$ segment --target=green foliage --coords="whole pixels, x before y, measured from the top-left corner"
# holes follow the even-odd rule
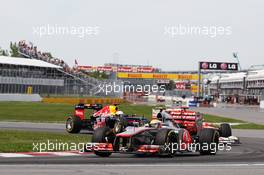
[[[98,79],[108,79],[109,77],[109,75],[105,72],[96,71],[94,72],[87,73],[88,76]]]
[[[20,57],[20,55],[18,51],[18,48],[15,42],[14,45],[11,41],[10,43],[10,48],[11,52],[10,50],[11,56],[12,57]]]
[[[168,84],[165,85],[165,89],[168,90],[174,90],[176,85],[175,86],[175,82],[172,80],[170,80]]]
[[[7,50],[3,50],[0,46],[0,56],[9,56],[9,54]]]
[[[46,53],[49,58],[53,58],[52,54],[50,52],[46,52],[45,55]]]

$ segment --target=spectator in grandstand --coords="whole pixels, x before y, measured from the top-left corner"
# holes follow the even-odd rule
[[[30,58],[37,59],[57,65],[63,67],[64,71],[70,72],[71,71],[70,68],[63,60],[56,58],[51,57],[50,54],[46,53],[42,53],[40,50],[39,52],[36,46],[34,46],[31,42],[29,45],[23,40],[18,42],[18,48],[20,53],[24,56]]]

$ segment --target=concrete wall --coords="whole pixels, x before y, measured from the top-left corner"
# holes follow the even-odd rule
[[[33,102],[38,102],[42,101],[42,97],[38,94],[0,94],[0,101],[18,101]]]

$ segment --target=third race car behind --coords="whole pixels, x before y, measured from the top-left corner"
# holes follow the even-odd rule
[[[230,124],[228,123],[214,123],[204,122],[203,114],[191,110],[186,107],[176,107],[174,108],[162,108],[158,109],[158,108],[152,110],[152,118],[155,119],[159,116],[160,113],[167,113],[171,115],[171,119],[181,127],[187,129],[192,136],[199,135],[199,133],[202,129],[209,128],[216,130],[219,134],[219,142],[226,143],[239,144],[240,142],[239,138],[232,135],[232,129]]]

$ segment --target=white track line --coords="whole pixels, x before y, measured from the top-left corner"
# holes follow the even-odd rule
[[[86,153],[72,152],[27,152],[25,153],[0,153],[0,157],[14,158],[17,157],[37,157],[54,156],[77,156],[86,155]]]
[[[247,167],[254,166],[258,166],[264,167],[264,163],[229,163],[231,164],[223,163],[204,164],[189,163],[185,164],[172,164],[174,163],[169,164],[165,164],[161,163],[162,164],[84,164],[86,165],[78,164],[74,164],[68,165],[67,163],[67,166],[76,167],[151,167],[155,168],[166,167],[224,167],[244,167],[249,166]],[[65,164],[60,164],[52,165],[48,164],[50,165],[33,165],[36,166],[54,166],[56,167],[65,166]],[[20,164],[18,165],[1,165],[0,163],[0,167],[3,166],[29,166],[27,165]]]
[[[0,153],[0,157],[7,157],[11,158],[16,157],[35,157],[32,155],[25,154],[19,153]]]
[[[75,156],[82,155],[80,153],[76,153],[66,152],[49,152],[49,154],[59,156]]]
[[[102,164],[104,165],[98,164],[88,164],[84,166],[97,166],[102,167],[100,166],[113,167],[216,167],[214,166],[221,167],[235,167],[252,166],[264,166],[264,163],[229,163],[231,164],[223,163],[205,164],[188,163],[186,164],[175,164],[171,163],[169,164],[165,164],[161,163],[157,164],[153,163],[155,164]],[[81,166],[79,165],[70,165],[73,166]]]

